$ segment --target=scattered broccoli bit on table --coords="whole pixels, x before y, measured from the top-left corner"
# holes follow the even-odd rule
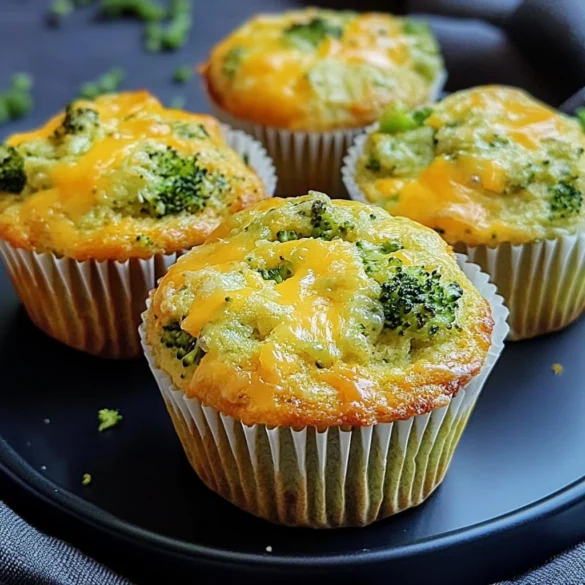
[[[80,89],[80,97],[91,100],[103,94],[117,91],[125,78],[125,73],[123,69],[116,67],[101,75],[97,80],[91,82],[87,82],[82,85]]]
[[[16,194],[20,194],[24,188],[27,180],[25,172],[24,163],[23,159],[14,147],[6,145],[0,144],[0,192],[4,192]]]
[[[89,485],[92,482],[92,478],[91,474],[87,473],[84,473],[82,477],[81,483],[84,487]]]
[[[99,423],[98,430],[101,432],[115,426],[122,421],[123,417],[118,410],[105,408],[98,411],[98,419]]]
[[[133,17],[145,21],[159,21],[166,17],[166,11],[164,7],[155,0],[101,0],[100,5],[100,10],[102,15],[107,18],[126,17]]]
[[[17,73],[12,76],[10,88],[0,92],[0,124],[21,118],[28,114],[32,111],[34,104],[30,91],[31,91],[33,84],[31,76],[25,73]]]
[[[426,106],[411,112],[400,103],[394,103],[386,108],[382,115],[379,125],[380,132],[391,134],[415,129],[421,127],[426,119],[432,114],[432,108]]]
[[[559,363],[554,363],[552,366],[552,370],[555,375],[560,375],[563,373],[564,369],[563,365]]]
[[[192,79],[194,75],[193,68],[189,65],[185,65],[180,67],[179,67],[174,71],[173,76],[173,81],[179,84],[186,83]]]
[[[227,52],[223,60],[222,67],[222,72],[227,78],[232,79],[235,75],[240,66],[242,60],[247,50],[243,47],[238,46],[234,46]]]
[[[161,341],[167,348],[176,350],[175,355],[177,359],[182,361],[182,366],[187,367],[199,364],[205,353],[197,344],[197,339],[185,331],[181,329],[179,322],[176,321],[164,327]]]

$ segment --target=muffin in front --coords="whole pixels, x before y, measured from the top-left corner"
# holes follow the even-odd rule
[[[321,193],[298,198],[266,200],[224,222],[205,244],[181,258],[160,283],[145,314],[142,335],[146,353],[190,462],[206,484],[237,505],[269,520],[290,524],[323,527],[362,525],[420,503],[439,485],[484,379],[498,357],[506,331],[505,310],[486,277],[473,267],[469,272],[491,300],[494,310],[461,269],[448,246],[432,230],[354,202],[333,202]]]
[[[579,315],[585,306],[585,207],[582,202],[585,189],[585,135],[578,121],[559,113],[517,89],[497,86],[486,86],[455,93],[433,106],[411,111],[395,107],[387,111],[372,132],[358,140],[347,158],[343,173],[351,196],[381,205],[391,213],[408,217],[435,229],[450,243],[466,253],[492,275],[511,311],[511,332],[514,339],[529,337],[564,327]]]
[[[388,103],[398,100],[415,107],[434,99],[444,76],[442,60],[435,40],[425,24],[387,14],[343,12],[310,8],[276,15],[259,15],[245,23],[215,47],[201,70],[217,116],[230,124],[252,133],[263,142],[276,162],[281,182],[278,189],[280,194],[300,194],[309,188],[334,189],[331,193],[338,195],[341,158],[355,130],[374,122]]]
[[[225,142],[218,122],[212,117],[167,109],[145,91],[100,97],[94,101],[76,101],[38,130],[10,137],[0,148],[0,231],[1,249],[14,284],[34,322],[48,334],[76,348],[111,357],[127,357],[140,354],[135,330],[148,291],[179,253],[201,243],[223,218],[267,196],[263,181]],[[249,138],[250,149],[267,159],[261,147]]]

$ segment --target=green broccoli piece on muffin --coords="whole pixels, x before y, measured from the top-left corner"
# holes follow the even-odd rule
[[[168,348],[173,349],[177,359],[181,361],[183,366],[186,367],[199,364],[205,353],[197,344],[197,339],[182,329],[178,321],[175,321],[164,327],[161,339],[162,343]]]
[[[158,218],[182,212],[196,213],[205,208],[209,199],[214,196],[219,196],[226,191],[228,184],[224,176],[220,173],[214,173],[201,166],[197,155],[184,157],[171,147],[167,147],[164,151],[152,151],[147,154],[154,168],[154,174],[159,178],[152,189],[150,184],[147,189],[139,194],[139,200],[142,205],[142,213]]]
[[[76,107],[72,102],[66,106],[64,119],[54,132],[53,137],[58,140],[68,136],[85,134],[89,134],[99,125],[99,117],[98,113],[95,109],[91,108]]]
[[[456,324],[456,316],[460,300],[463,294],[461,286],[456,282],[442,283],[439,271],[435,270],[429,273],[419,266],[405,266],[399,258],[392,258],[389,264],[388,277],[382,285],[382,293],[380,297],[384,314],[384,327],[396,331],[402,336],[406,333],[423,337],[432,337],[440,331],[445,329],[450,330]]]
[[[363,263],[365,272],[369,275],[383,271],[393,260],[389,255],[403,248],[401,243],[394,240],[390,240],[380,245],[375,245],[363,240],[360,240],[355,243]]]
[[[122,421],[123,417],[118,410],[110,409],[100,409],[98,412],[98,419],[99,423],[98,430],[101,432],[115,426]]]
[[[427,118],[432,114],[432,108],[426,106],[413,111],[408,110],[405,106],[397,102],[389,106],[383,113],[379,123],[379,130],[383,133],[391,134],[413,130],[422,126]]]
[[[335,238],[345,239],[349,233],[354,227],[350,222],[344,221],[338,221],[335,217],[335,212],[333,207],[321,199],[317,199],[312,204],[310,214],[310,221],[312,228],[311,238],[321,238],[327,240],[331,240]]]
[[[297,48],[305,50],[313,50],[317,48],[326,37],[330,37],[339,39],[343,34],[343,30],[340,26],[325,19],[317,17],[306,23],[295,23],[288,27],[284,31],[284,36],[285,40]]]
[[[242,59],[246,52],[246,48],[239,46],[235,46],[229,50],[224,58],[222,66],[222,72],[227,78],[232,79],[236,74],[240,66]]]
[[[6,145],[0,145],[0,192],[6,192],[16,194],[20,194],[26,185],[27,179],[23,159],[14,147]]]
[[[259,269],[260,274],[264,280],[272,280],[278,284],[283,282],[292,276],[293,272],[292,271],[291,262],[285,261],[277,266],[273,268],[269,269]]]
[[[302,237],[296,232],[292,230],[281,230],[277,232],[276,236],[279,242],[284,242],[297,240]]]
[[[562,181],[548,189],[549,193],[550,216],[551,220],[563,219],[578,214],[581,210],[583,203],[583,193],[570,184]]]

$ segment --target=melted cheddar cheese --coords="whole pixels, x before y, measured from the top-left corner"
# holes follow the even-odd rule
[[[310,8],[277,15],[259,15],[242,25],[213,49],[208,61],[201,69],[210,95],[219,106],[238,118],[269,126],[294,130],[320,131],[363,126],[373,122],[387,103],[398,99],[413,107],[429,101],[442,74],[443,65],[437,43],[427,27],[423,24],[381,13],[362,14]]]
[[[458,266],[450,248],[435,232],[404,218],[397,218],[359,203],[327,199],[325,195],[314,192],[305,197],[265,200],[227,220],[200,246],[178,260],[161,281],[146,315],[147,341],[153,350],[156,365],[171,376],[175,385],[191,397],[247,423],[297,426],[366,425],[406,418],[439,407],[479,372],[490,345],[493,324],[489,307]],[[454,310],[452,322],[437,328],[413,322],[400,329],[395,319],[407,321],[411,314],[427,310],[416,302],[433,303],[437,296],[405,301],[415,283],[407,278],[398,298],[388,301],[394,292],[386,280],[396,265],[400,275],[409,271],[433,279],[435,293],[450,289]],[[198,347],[198,363],[180,361],[185,353],[174,348],[172,334],[184,345],[185,338],[192,340],[188,352]]]
[[[468,245],[496,245],[502,242],[520,244],[574,232],[585,225],[585,134],[577,121],[554,110],[517,89],[497,86],[485,86],[455,93],[433,106],[431,113],[418,127],[395,133],[374,132],[368,137],[355,174],[357,184],[368,200],[382,206],[393,214],[409,217],[439,231],[450,244],[462,242]]]
[[[149,257],[158,252],[171,253],[200,244],[226,216],[266,196],[261,180],[224,141],[218,122],[211,117],[166,108],[145,91],[98,97],[95,101],[77,101],[37,130],[11,136],[7,142],[24,161],[26,184],[19,193],[0,192],[0,237],[16,247],[52,252],[80,260],[126,259],[130,257]]]

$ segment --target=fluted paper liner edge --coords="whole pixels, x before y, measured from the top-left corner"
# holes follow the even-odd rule
[[[155,366],[152,350],[146,341],[144,323],[140,328],[140,336],[146,357],[188,459],[195,471],[207,486],[244,510],[273,522],[297,526],[324,528],[365,525],[419,504],[425,500],[442,481],[458,441],[486,380],[501,354],[508,329],[506,322],[508,312],[494,286],[476,264],[467,263],[464,255],[458,255],[458,262],[472,282],[490,303],[495,324],[491,346],[481,372],[453,397],[447,406],[405,420],[359,428],[346,429],[331,427],[321,432],[313,427],[298,429],[283,427],[270,428],[260,424],[248,426],[205,405],[195,398],[186,398],[183,392],[175,387],[167,374]]]
[[[6,242],[0,240],[0,251],[15,289],[32,321],[48,335],[72,347],[100,357],[120,359],[140,357],[141,351],[137,330],[148,294],[181,253],[157,254],[147,259],[132,258],[123,262],[113,260],[99,261],[90,260],[82,262],[48,253],[39,253],[13,247]],[[272,196],[276,185],[275,168],[263,145],[243,132],[221,125],[227,144],[240,154],[248,156],[248,163],[264,182],[267,195]]]
[[[580,316],[585,310],[585,229],[572,234],[525,244],[502,243],[493,248],[485,245],[469,246],[461,242],[453,246],[457,251],[466,254],[471,262],[478,264],[484,272],[488,273],[502,295],[509,310],[510,340],[520,340],[562,329]],[[365,203],[370,203],[355,181],[355,170],[369,133],[375,131],[379,125],[375,124],[367,128],[365,133],[357,137],[344,159],[342,177],[350,198]]]
[[[204,81],[203,86],[208,98],[212,114],[218,119],[234,128],[240,128],[257,139],[265,146],[277,169],[278,181],[277,196],[296,196],[305,194],[310,190],[322,191],[333,198],[348,198],[340,173],[344,156],[356,137],[362,133],[365,127],[361,127],[342,130],[321,132],[294,131],[265,126],[235,117],[216,103],[208,90],[207,85]],[[438,74],[429,103],[435,102],[439,98],[447,78],[446,70]]]

